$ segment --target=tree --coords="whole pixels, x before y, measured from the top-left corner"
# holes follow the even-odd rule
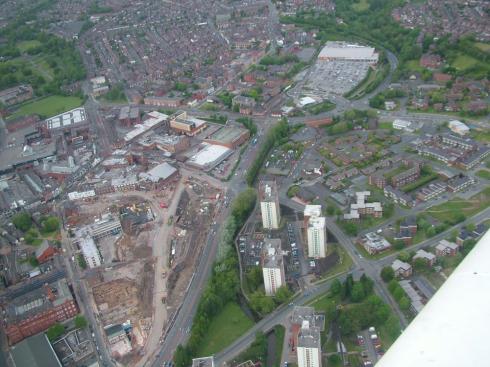
[[[427,268],[427,264],[428,265],[426,260],[422,258],[416,258],[413,262],[412,264],[415,271],[421,271]]]
[[[13,217],[12,221],[16,228],[17,228],[24,232],[28,231],[31,228],[32,224],[32,220],[31,216],[27,213],[23,212],[18,214]]]
[[[468,224],[466,225],[466,229],[470,232],[471,232],[475,231],[476,227],[477,226],[473,223]]]
[[[342,290],[342,284],[339,279],[335,279],[332,283],[330,287],[330,290],[331,294],[335,296],[340,294]]]
[[[258,266],[253,266],[246,274],[247,284],[250,291],[254,292],[259,286],[263,284],[263,280],[262,271],[260,267]]]
[[[339,355],[337,354],[333,354],[328,357],[328,365],[339,365],[341,363],[341,359]]]
[[[407,311],[410,307],[410,301],[407,297],[403,296],[399,301],[399,305],[401,310],[403,311]]]
[[[54,232],[58,230],[60,225],[59,219],[53,216],[51,216],[42,221],[42,226],[41,231],[44,233],[49,233]]]
[[[381,273],[380,275],[384,282],[388,283],[392,280],[394,279],[395,275],[393,268],[390,266],[386,266],[382,268]]]
[[[81,329],[86,328],[88,324],[87,321],[83,315],[77,315],[74,319],[75,327],[79,329]]]
[[[406,262],[410,261],[410,254],[408,252],[404,251],[403,251],[399,253],[397,257],[400,261]]]
[[[394,290],[393,294],[393,298],[394,296],[395,300],[400,301],[405,295],[405,291],[399,286]]]
[[[48,338],[50,341],[54,341],[64,334],[65,329],[64,326],[59,323],[56,323],[48,329],[46,333]]]
[[[174,363],[176,367],[187,367],[192,364],[192,359],[191,354],[187,347],[185,347],[180,344],[179,344],[175,351],[174,358]]]
[[[352,302],[361,302],[365,297],[365,292],[363,286],[360,282],[358,282],[353,285],[351,293],[351,297]]]
[[[77,261],[80,268],[85,269],[87,268],[87,264],[85,259],[83,255],[82,254],[78,254],[77,257]]]
[[[289,290],[287,286],[282,286],[276,290],[275,298],[277,302],[281,304],[286,302],[291,298],[292,294],[290,290]]]
[[[397,250],[403,250],[401,249],[405,248],[405,242],[402,240],[396,240],[393,247]]]

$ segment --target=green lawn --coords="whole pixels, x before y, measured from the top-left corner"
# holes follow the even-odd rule
[[[490,187],[488,187],[468,200],[461,199],[457,197],[442,204],[429,208],[426,212],[433,217],[442,222],[455,220],[458,215],[462,212],[467,218],[487,208],[490,204]]]
[[[490,44],[481,42],[476,42],[475,45],[476,47],[485,52],[490,52]]]
[[[431,173],[429,174],[423,175],[417,180],[401,188],[401,192],[402,191],[406,193],[413,191],[418,188],[425,185],[434,180],[439,176],[435,173]]]
[[[470,56],[461,54],[457,56],[451,64],[451,66],[455,67],[457,69],[462,70],[466,70],[472,67],[477,65],[479,62],[475,59]]]
[[[410,60],[405,63],[407,69],[413,72],[417,72],[421,73],[425,68],[421,66],[420,67],[419,60]]]
[[[486,143],[490,143],[490,130],[484,130],[486,131],[478,130],[479,131],[474,130],[471,135],[472,138],[478,141]]]
[[[476,172],[476,176],[483,178],[487,180],[490,180],[490,171],[486,170],[480,170]]]
[[[20,106],[20,107],[15,113],[11,115],[8,119],[12,119],[20,116],[32,114],[38,114],[44,117],[49,117],[72,109],[78,107],[82,104],[83,100],[81,98],[72,96],[68,97],[62,96],[50,96],[35,101],[26,103]]]
[[[384,129],[391,130],[393,129],[393,125],[392,122],[382,122],[378,123],[378,129]]]
[[[281,325],[276,325],[274,329],[275,333],[276,343],[276,353],[274,367],[281,367],[281,361],[284,342],[285,332],[285,327]]]
[[[363,12],[369,9],[369,2],[366,0],[359,0],[359,2],[352,4],[352,9],[357,12]]]
[[[196,355],[205,356],[212,355],[226,347],[253,326],[253,321],[249,319],[236,303],[228,303],[223,309],[221,313],[212,319],[209,329],[206,333],[206,336]]]
[[[29,40],[27,41],[23,41],[18,43],[16,46],[22,53],[27,51],[30,49],[41,46],[41,42],[40,42],[36,40]]]

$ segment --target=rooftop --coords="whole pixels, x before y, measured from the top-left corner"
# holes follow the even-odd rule
[[[80,107],[63,113],[52,117],[45,120],[46,127],[50,130],[69,127],[75,125],[81,124],[86,122],[86,113],[84,108]]]
[[[188,162],[192,164],[196,165],[202,168],[207,168],[219,163],[219,161],[225,158],[234,151],[226,147],[218,145],[203,143],[204,148],[199,151],[191,157],[189,158]]]
[[[260,200],[263,201],[275,201],[278,195],[276,182],[274,181],[262,181],[260,184],[259,188]]]
[[[320,59],[325,58],[332,58],[350,60],[364,60],[377,59],[379,55],[375,53],[375,48],[354,44],[349,44],[344,42],[340,42],[328,41],[324,47],[320,52],[319,57]]]
[[[262,250],[263,252],[263,267],[268,268],[274,268],[282,266],[283,256],[282,258],[281,239],[265,239],[264,246]]]
[[[208,139],[225,143],[232,143],[238,139],[244,134],[247,133],[247,130],[242,128],[236,127],[232,127],[234,126],[229,127],[225,126],[227,127],[223,127],[212,134],[208,137]]]
[[[177,172],[177,169],[171,165],[166,162],[163,163],[158,165],[154,167],[145,173],[140,173],[140,178],[142,178],[153,182],[157,182],[161,180],[165,180]]]
[[[12,358],[16,367],[62,367],[45,333],[41,333],[36,335],[29,337],[12,347],[11,352]]]
[[[307,217],[317,217],[321,216],[322,212],[322,208],[321,205],[306,205],[304,211],[304,216]]]

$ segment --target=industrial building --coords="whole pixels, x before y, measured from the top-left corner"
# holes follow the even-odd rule
[[[235,149],[247,141],[250,136],[250,131],[246,129],[235,127],[223,127],[218,130],[205,139],[204,141],[210,144],[221,145],[231,149]]]
[[[265,292],[267,296],[274,296],[276,292],[280,287],[285,285],[285,274],[283,258],[280,239],[265,239],[262,251],[262,266]]]
[[[154,167],[148,171],[139,175],[140,179],[149,181],[155,184],[163,184],[167,182],[173,177],[178,174],[178,170],[167,162],[164,162]]]
[[[19,296],[11,301],[5,306],[4,310],[5,332],[11,345],[19,342],[25,338],[46,330],[54,324],[71,318],[78,314],[78,308],[68,286],[66,279],[63,278],[52,283],[46,284],[41,287],[31,290]]]
[[[263,226],[264,229],[268,229],[270,230],[279,228],[281,219],[279,199],[276,182],[274,181],[262,181],[259,186],[259,198],[261,207],[261,211]]]
[[[206,143],[201,143],[201,149],[189,158],[186,162],[188,165],[207,171],[211,170],[224,160],[230,156],[234,151],[224,146],[219,145],[215,145]]]
[[[119,116],[118,119],[120,123],[124,126],[129,127],[140,123],[141,122],[140,117],[140,112],[138,107],[132,106],[123,106],[120,110]]]
[[[452,132],[457,134],[461,136],[463,136],[469,133],[470,132],[470,128],[467,125],[460,121],[456,120],[449,121],[448,126],[448,127]]]
[[[190,138],[185,135],[161,135],[151,134],[150,136],[145,136],[138,141],[139,144],[144,147],[150,149],[157,149],[168,152],[173,154],[178,153],[184,151],[190,147]]]
[[[318,59],[325,61],[339,60],[350,61],[360,61],[364,62],[377,63],[379,57],[378,53],[376,53],[374,48],[360,45],[356,44],[350,44],[343,42],[328,41],[324,47],[320,52]]]
[[[45,120],[41,126],[42,131],[46,134],[51,135],[61,134],[68,133],[73,137],[78,135],[78,133],[82,130],[88,129],[89,125],[89,122],[87,118],[86,112],[84,107],[79,107],[55,116],[49,118]]]
[[[206,121],[193,117],[188,115],[186,111],[179,111],[170,117],[170,128],[174,130],[177,133],[184,134],[190,136],[194,136],[203,130],[207,127]]]
[[[45,333],[40,333],[24,340],[11,348],[10,353],[11,359],[16,367],[61,367],[62,365],[58,358]]]
[[[125,135],[124,140],[129,143],[130,141],[146,132],[163,125],[168,121],[168,115],[161,113],[157,111],[153,111],[148,114],[149,118],[145,120],[142,124],[138,124],[130,131]]]
[[[33,88],[29,85],[21,85],[14,87],[10,88],[0,91],[0,101],[3,105],[8,106],[14,105],[23,102],[32,98],[33,96]]]

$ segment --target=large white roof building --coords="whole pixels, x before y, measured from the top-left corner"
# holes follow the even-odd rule
[[[321,61],[322,60],[328,61],[333,60],[363,61],[376,63],[379,57],[378,53],[376,53],[374,48],[360,45],[356,44],[350,44],[343,42],[338,42],[328,41],[324,47],[321,51],[318,57]]]

